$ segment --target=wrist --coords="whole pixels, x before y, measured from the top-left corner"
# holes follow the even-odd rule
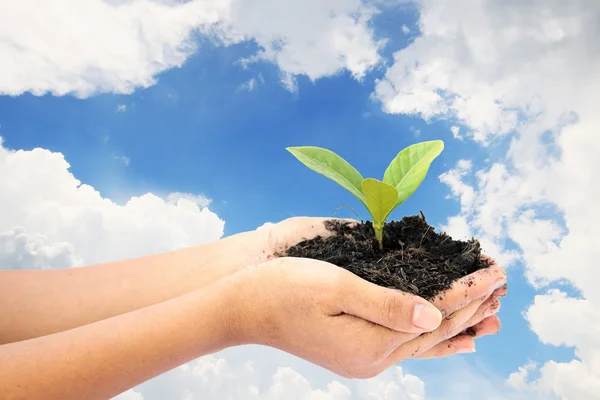
[[[254,232],[246,232],[208,243],[180,250],[172,254],[173,258],[168,263],[172,265],[176,265],[184,270],[181,275],[186,282],[186,286],[193,290],[205,287],[237,272],[247,266],[261,262],[261,252],[251,246],[257,242]]]
[[[278,348],[281,341],[281,329],[284,324],[277,309],[283,305],[274,297],[279,290],[272,290],[283,277],[278,277],[276,272],[264,264],[257,264],[246,268],[224,279],[228,281],[228,292],[226,296],[227,309],[231,312],[229,319],[235,342],[239,345],[260,345]]]
[[[205,251],[208,255],[214,270],[216,270],[220,277],[227,276],[240,271],[249,266],[254,266],[266,261],[272,252],[267,248],[268,240],[268,231],[250,231],[241,233],[227,237],[207,245]]]

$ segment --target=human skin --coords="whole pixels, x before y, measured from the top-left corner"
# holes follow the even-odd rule
[[[330,235],[324,225],[325,218],[298,217],[285,220],[269,228],[242,233],[209,243],[166,253],[82,267],[48,270],[16,270],[0,271],[0,309],[2,313],[0,320],[0,345],[63,331],[153,305],[209,285],[250,265],[255,265],[273,258],[275,253],[306,239],[321,235]]]
[[[0,335],[6,344],[0,348],[0,399],[68,398],[106,399],[197,357],[228,347],[251,343],[269,345],[295,354],[344,376],[369,377],[406,358],[444,356],[473,349],[473,338],[460,334],[466,327],[475,326],[479,335],[494,333],[499,327],[495,314],[499,305],[497,297],[504,294],[505,272],[497,266],[470,276],[474,283],[457,282],[436,306],[431,329],[419,329],[413,324],[414,304],[429,304],[418,297],[373,285],[338,267],[314,260],[286,258],[273,259],[275,251],[317,234],[327,234],[320,219],[291,219],[266,230],[238,235],[208,245],[150,257],[69,270],[52,274],[48,271],[4,271],[0,276],[0,307],[7,318],[0,320]]]

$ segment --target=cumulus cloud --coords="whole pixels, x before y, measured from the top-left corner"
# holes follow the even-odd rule
[[[315,387],[302,375],[290,367],[280,367],[271,375],[266,377],[262,376],[251,361],[243,363],[232,363],[217,355],[203,357],[174,369],[154,380],[113,398],[113,400],[122,400],[139,399],[150,400],[167,398],[171,399],[200,400],[242,399],[253,400],[351,400],[358,399],[381,400],[424,400],[424,383],[413,375],[407,374],[398,366],[379,377],[359,382],[343,383],[335,380],[327,383],[320,387]]]
[[[5,148],[0,141],[0,176],[9,177],[0,181],[0,269],[41,269],[74,267],[87,263],[94,263],[164,251],[214,240],[222,236],[225,223],[207,208],[211,201],[204,196],[185,193],[173,193],[163,198],[150,194],[132,198],[122,206],[102,196],[90,186],[80,183],[69,170],[69,165],[62,154],[38,148],[30,151],[15,151]],[[355,385],[334,380],[318,387],[301,374],[289,367],[280,367],[271,375],[265,374],[265,370],[255,368],[252,362],[236,363],[215,355],[201,358],[176,368],[137,387],[116,396],[117,400],[192,399],[305,400],[344,400],[368,398],[374,400],[423,400],[424,384],[416,377],[396,368],[381,377]],[[266,229],[274,224],[266,223],[257,229]]]
[[[425,400],[425,384],[421,379],[414,375],[405,373],[401,367],[397,366],[392,368],[375,378],[359,382],[357,386],[358,399],[383,400]]]
[[[0,141],[0,173],[5,179],[0,180],[0,268],[10,269],[21,268],[52,268],[94,263],[137,256],[200,244],[217,239],[223,235],[224,222],[206,207],[210,203],[205,197],[175,193],[168,197],[168,201],[150,193],[129,199],[125,204],[117,204],[103,196],[91,186],[81,183],[69,170],[69,165],[62,154],[38,148],[30,151],[15,151],[5,148]]]
[[[69,170],[69,165],[62,154],[38,148],[30,151],[12,151],[0,143],[0,176],[9,177],[0,181],[0,269],[64,268],[163,251],[213,240],[223,236],[223,221],[207,208],[211,201],[204,196],[185,193],[173,193],[163,198],[150,194],[134,197],[121,206],[103,197],[91,187],[78,181]],[[180,399],[184,400],[203,399],[310,400],[344,400],[368,398],[374,400],[423,400],[424,384],[416,377],[396,368],[381,377],[355,385],[334,380],[318,387],[291,367],[280,367],[270,375],[262,369],[255,368],[252,362],[236,363],[217,356],[207,356],[183,365],[115,397],[120,400]],[[268,228],[273,223],[266,223],[258,229]]]
[[[0,233],[0,269],[45,269],[71,267],[81,263],[81,260],[76,257],[74,247],[71,243],[65,242],[50,242],[45,235],[29,233],[22,227],[16,227]]]
[[[28,92],[38,95],[49,93],[56,95],[72,94],[82,98],[105,92],[128,94],[138,88],[154,85],[158,74],[171,68],[180,67],[196,49],[195,35],[200,34],[213,39],[217,43],[225,45],[254,40],[260,50],[244,62],[268,61],[280,67],[284,84],[293,90],[296,75],[304,75],[313,80],[347,70],[358,79],[379,62],[382,42],[375,40],[369,24],[375,11],[358,0],[338,0],[334,1],[216,0],[167,1],[149,0],[123,1],[89,0],[59,0],[44,4],[34,0],[0,3],[0,58],[4,61],[0,67],[0,94],[17,95]]]
[[[194,203],[199,207],[202,208],[208,207],[212,202],[211,199],[202,194],[197,195],[189,193],[174,192],[169,194],[166,199],[170,204],[178,205],[179,200],[183,200]]]
[[[526,314],[532,330],[547,344],[574,346],[578,358],[570,362],[552,362],[522,370],[511,377],[523,390],[557,395],[565,399],[592,398],[597,395],[600,376],[600,337],[596,332],[599,321],[593,310],[600,308],[600,294],[597,289],[600,271],[595,265],[600,256],[600,237],[596,225],[600,218],[597,200],[600,196],[600,158],[599,116],[596,105],[600,82],[600,3],[593,0],[556,1],[530,0],[516,2],[497,0],[461,0],[453,2],[422,0],[419,25],[421,36],[394,56],[394,62],[376,88],[375,94],[387,112],[418,115],[426,119],[447,119],[465,128],[465,136],[486,146],[506,143],[498,138],[510,138],[507,157],[469,174],[460,165],[441,177],[461,203],[461,214],[449,219],[448,226],[464,234],[467,225],[475,236],[482,237],[489,253],[500,256],[503,263],[523,262],[527,279],[540,290],[550,283],[565,282],[582,296],[578,299],[565,292],[550,291],[539,296]],[[530,370],[539,373],[539,380],[526,379]]]
[[[532,373],[536,372],[536,365],[531,363],[521,368],[509,377],[508,383],[512,386],[526,392],[556,393],[565,399],[591,399],[597,396],[600,390],[600,348],[599,344],[600,330],[600,311],[598,311],[598,303],[586,299],[574,298],[559,290],[553,289],[546,294],[536,296],[534,303],[527,311],[526,316],[530,323],[533,330],[537,332],[542,342],[550,345],[575,347],[578,359],[567,362],[561,362],[549,361],[539,368],[539,377],[531,378]]]
[[[131,93],[136,87],[146,87],[154,84],[156,74],[170,68],[181,66],[193,49],[192,34],[197,30],[206,31],[225,16],[227,2],[205,0],[173,4],[146,0],[108,3],[102,0],[61,0],[50,3],[41,3],[35,0],[25,0],[14,3],[2,2],[0,8],[0,57],[4,61],[0,70],[0,94],[17,95],[27,91],[40,95],[49,92],[57,96],[72,93],[80,97],[86,97],[97,92]]]

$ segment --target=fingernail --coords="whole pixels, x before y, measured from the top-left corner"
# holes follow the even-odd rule
[[[420,329],[423,329],[427,331],[432,331],[438,328],[442,321],[442,315],[440,311],[436,308],[432,306],[425,304],[417,304],[414,309],[413,316],[413,324]]]
[[[503,280],[501,281],[495,286],[494,290],[495,290],[499,289],[503,287],[507,284],[506,281]]]

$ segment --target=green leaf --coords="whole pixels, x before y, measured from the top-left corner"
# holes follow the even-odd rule
[[[388,184],[372,178],[367,178],[362,181],[362,187],[367,203],[367,207],[373,218],[374,225],[383,227],[383,224],[389,215],[397,205],[398,193],[395,187]]]
[[[356,197],[367,207],[366,199],[362,191],[361,183],[363,178],[359,172],[346,161],[335,153],[329,150],[317,147],[306,146],[300,147],[288,147],[286,150],[293,154],[296,158],[310,169],[331,179],[349,191]]]
[[[403,203],[406,199],[412,195],[425,178],[431,164],[441,153],[444,148],[444,143],[440,140],[435,140],[414,144],[402,150],[390,164],[385,172],[383,181],[395,187],[399,194],[396,205]]]

